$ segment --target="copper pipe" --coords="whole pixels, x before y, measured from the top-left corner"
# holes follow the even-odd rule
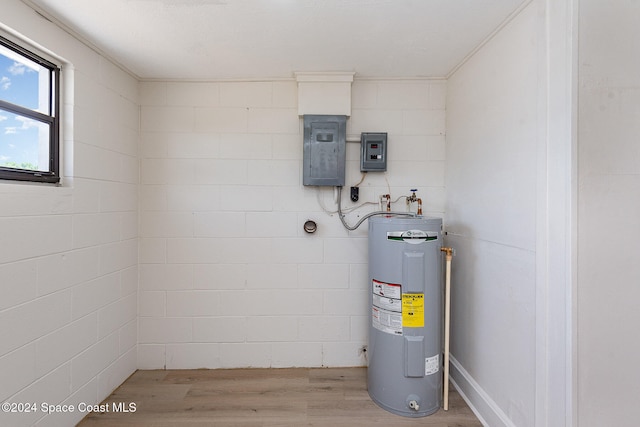
[[[421,198],[419,198],[417,199],[418,205],[417,215],[422,215],[422,202]]]

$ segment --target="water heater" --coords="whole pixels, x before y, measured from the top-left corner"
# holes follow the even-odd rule
[[[442,364],[443,296],[440,248],[442,244],[441,236],[442,220],[438,218],[391,216],[373,217],[369,219],[369,287],[370,317],[368,359],[368,392],[373,401],[381,407],[395,414],[410,417],[421,417],[436,412],[441,406],[443,381],[441,368]]]

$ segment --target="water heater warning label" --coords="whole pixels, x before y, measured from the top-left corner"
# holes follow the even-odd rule
[[[402,318],[400,313],[382,309],[372,306],[372,323],[373,327],[383,332],[395,335],[403,335],[402,326]]]
[[[394,284],[386,283],[375,280],[373,280],[373,294],[385,297],[396,299],[400,300],[401,296],[401,284]]]
[[[402,322],[404,327],[413,327],[420,328],[424,327],[424,293],[406,293],[402,295]]]
[[[372,326],[377,329],[383,332],[395,335],[402,335],[403,320],[402,315],[402,294],[400,285],[381,282],[373,279],[372,284]]]

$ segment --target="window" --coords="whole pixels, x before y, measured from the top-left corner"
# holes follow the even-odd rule
[[[54,183],[59,182],[59,92],[60,70],[58,66],[25,48],[5,38],[0,35],[0,179]]]

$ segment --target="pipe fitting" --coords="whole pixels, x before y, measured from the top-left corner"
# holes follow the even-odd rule
[[[411,196],[406,197],[407,202],[407,206],[408,205],[414,202],[417,202],[418,206],[417,215],[422,215],[422,199],[417,197],[416,193],[417,189],[411,189],[410,191],[412,192]]]
[[[420,399],[417,395],[413,394],[412,394],[408,396],[406,401],[409,408],[415,411],[419,411],[420,405]]]
[[[304,223],[303,228],[305,232],[310,234],[315,233],[315,232],[317,229],[317,225],[315,221],[311,220],[308,220]]]
[[[452,260],[453,252],[453,248],[449,247],[441,247],[440,250],[446,254],[446,259],[447,261],[451,261]]]

